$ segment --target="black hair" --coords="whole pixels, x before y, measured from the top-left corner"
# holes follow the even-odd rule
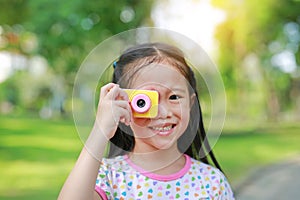
[[[121,87],[126,87],[128,85],[133,74],[127,72],[133,69],[135,74],[142,66],[146,66],[152,63],[157,63],[157,64],[165,62],[177,68],[180,72],[188,81],[191,87],[190,94],[195,93],[197,103],[193,104],[191,109],[189,126],[183,135],[178,140],[177,146],[180,151],[196,159],[208,164],[211,162],[215,166],[222,171],[222,170],[213,152],[208,140],[204,127],[201,108],[196,87],[196,81],[194,73],[190,66],[189,67],[181,50],[174,46],[163,43],[145,43],[129,48],[119,57],[118,61],[114,62],[114,70],[112,82],[120,84]],[[110,144],[108,157],[112,157],[125,154],[132,151],[135,145],[135,140],[132,132],[130,128],[122,125],[117,130],[114,136],[110,140]],[[198,116],[197,120],[191,120],[196,112]],[[183,143],[188,143],[188,148],[181,148],[186,145],[180,145]],[[198,127],[193,131],[189,128],[194,126]],[[190,138],[190,141],[183,139],[184,138]]]

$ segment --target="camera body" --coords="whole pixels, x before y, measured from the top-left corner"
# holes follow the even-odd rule
[[[130,104],[133,112],[133,116],[137,118],[154,118],[157,116],[158,112],[158,93],[157,91],[149,90],[144,90],[128,89],[124,89],[124,90],[127,94],[130,101]]]

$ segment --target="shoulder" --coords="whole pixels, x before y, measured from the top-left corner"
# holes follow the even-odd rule
[[[100,167],[98,173],[96,184],[99,185],[100,185],[101,188],[110,187],[113,182],[114,182],[116,178],[120,178],[119,179],[125,176],[131,172],[129,166],[125,160],[125,156],[116,156],[118,157],[108,158],[103,158],[100,163]]]
[[[189,158],[191,159],[191,168],[194,169],[198,170],[202,173],[206,174],[207,173],[211,173],[215,174],[216,173],[223,174],[219,169],[215,167],[200,161],[193,158]]]
[[[197,160],[191,158],[191,167],[192,173],[196,175],[198,179],[200,179],[202,183],[208,184],[212,186],[220,187],[221,185],[228,184],[225,176],[219,169],[215,167]]]
[[[193,158],[191,158],[191,168],[194,170],[196,170],[200,172],[201,174],[206,175],[212,174],[215,175],[224,176],[224,174],[217,168],[210,165],[197,160]]]
[[[100,165],[100,169],[108,170],[113,171],[120,171],[125,170],[129,167],[126,161],[125,162],[126,156],[122,155],[124,156],[119,156],[111,158],[103,158],[101,161]]]
[[[197,160],[191,158],[191,169],[198,179],[202,182],[204,186],[207,190],[211,190],[211,193],[215,194],[217,196],[221,196],[225,199],[234,199],[233,193],[231,187],[224,174],[217,168],[210,165]]]
[[[125,160],[125,156],[121,156],[123,155],[119,156],[118,156],[110,158],[102,158],[101,163],[103,165],[113,165],[120,164]]]

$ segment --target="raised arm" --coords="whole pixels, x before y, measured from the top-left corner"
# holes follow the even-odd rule
[[[124,91],[120,89],[118,85],[110,83],[101,88],[100,98],[98,106],[97,114],[94,126],[87,140],[73,169],[64,184],[58,198],[59,200],[94,199],[102,199],[95,191],[95,185],[101,160],[103,156],[107,142],[114,134],[120,121],[126,124],[130,124],[131,114],[131,109],[129,104],[127,95]]]

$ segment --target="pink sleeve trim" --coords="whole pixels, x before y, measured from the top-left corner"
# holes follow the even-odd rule
[[[106,193],[98,186],[96,184],[95,189],[95,190],[103,200],[108,200]]]
[[[175,180],[185,175],[189,170],[191,166],[191,159],[188,155],[184,154],[186,161],[185,166],[179,171],[173,174],[167,175],[161,175],[157,174],[147,171],[136,165],[129,159],[128,155],[126,155],[124,156],[126,161],[127,161],[129,165],[138,171],[142,174],[150,178],[161,181],[168,181]]]

